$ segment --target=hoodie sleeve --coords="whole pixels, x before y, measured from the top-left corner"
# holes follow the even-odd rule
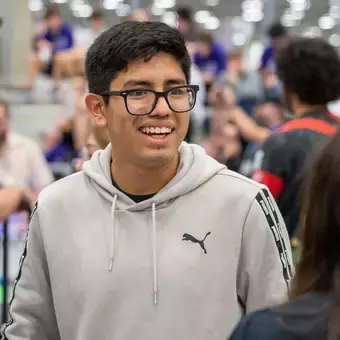
[[[27,240],[23,254],[20,259],[18,275],[14,283],[13,295],[9,308],[9,321],[1,328],[1,340],[46,340],[60,340],[54,308],[47,263],[40,227],[39,220],[38,204],[36,203],[32,213]]]
[[[237,288],[239,301],[243,306],[246,313],[283,302],[287,299],[287,295],[292,275],[292,261],[290,244],[288,234],[283,219],[273,198],[265,186],[258,193],[252,203],[244,224],[240,257],[238,271]]]

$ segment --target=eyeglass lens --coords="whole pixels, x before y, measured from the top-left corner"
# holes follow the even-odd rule
[[[156,99],[156,93],[146,90],[137,90],[128,94],[126,101],[127,101],[127,107],[128,111],[132,114],[139,115],[145,115],[150,113],[153,109]],[[171,91],[167,93],[167,98],[170,109],[175,112],[184,112],[188,111],[192,109],[195,101],[195,94],[192,88],[184,87],[182,88],[176,88]]]

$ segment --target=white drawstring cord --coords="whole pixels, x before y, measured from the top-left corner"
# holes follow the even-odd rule
[[[152,221],[153,241],[153,294],[154,302],[155,306],[157,304],[158,284],[157,262],[157,240],[156,219],[156,205],[154,201],[152,204]]]
[[[116,230],[115,211],[117,199],[117,195],[114,195],[112,204],[111,209],[111,221],[112,219],[111,234],[110,246],[109,255],[110,253],[109,262],[109,269],[110,273],[112,271],[114,258],[115,252]]]

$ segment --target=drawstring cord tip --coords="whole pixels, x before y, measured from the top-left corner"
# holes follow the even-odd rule
[[[113,259],[110,259],[109,262],[109,270],[111,273],[113,266]]]
[[[154,292],[154,304],[157,305],[157,292]]]

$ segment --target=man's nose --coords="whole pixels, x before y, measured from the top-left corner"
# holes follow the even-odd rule
[[[171,111],[171,110],[165,98],[163,97],[159,97],[158,100],[154,109],[151,113],[150,116],[166,116],[170,115]]]

